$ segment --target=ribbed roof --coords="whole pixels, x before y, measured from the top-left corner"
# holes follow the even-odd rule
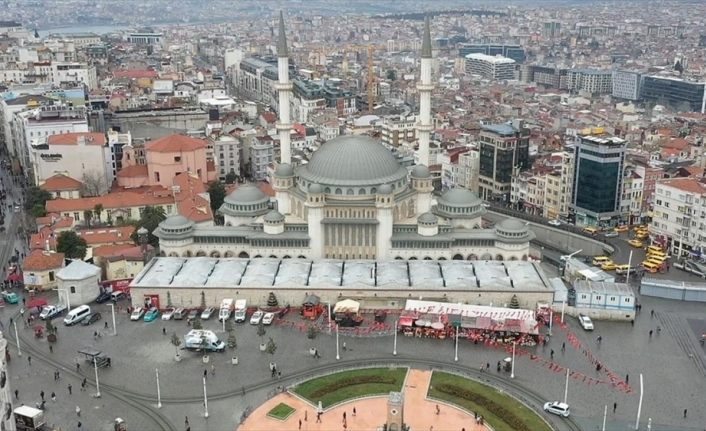
[[[466,206],[479,205],[481,202],[479,198],[472,192],[464,188],[453,188],[444,193],[439,199],[441,203],[451,206]]]
[[[411,172],[411,177],[416,178],[423,179],[428,178],[431,176],[430,172],[427,166],[423,165],[417,165],[415,166],[414,166]]]
[[[224,200],[229,203],[240,204],[258,203],[269,199],[259,188],[252,184],[246,184],[239,187],[231,193]]]
[[[185,228],[193,224],[190,220],[185,217],[181,215],[175,215],[168,217],[159,225],[172,229],[179,228]]]
[[[281,213],[276,210],[270,210],[263,218],[264,220],[268,222],[280,222],[284,221],[284,217]]]
[[[325,185],[348,185],[352,186],[365,185],[374,185],[397,181],[402,178],[406,178],[407,172],[405,168],[401,166],[390,151],[373,139],[365,136],[340,136],[324,144],[313,155],[309,163],[299,168],[297,174],[308,181]]]
[[[422,214],[418,217],[418,221],[424,223],[429,223],[429,224],[438,222],[438,217],[430,212],[427,212]]]
[[[523,222],[517,219],[509,218],[500,222],[497,227],[503,231],[508,232],[523,232],[527,231],[527,225]]]
[[[275,172],[275,176],[280,177],[291,177],[295,174],[291,165],[286,163],[281,163],[276,167]]]

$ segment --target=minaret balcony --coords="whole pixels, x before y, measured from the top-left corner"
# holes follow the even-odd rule
[[[275,126],[278,131],[282,131],[282,130],[286,131],[290,131],[292,129],[293,125],[290,123],[277,123],[276,126]]]
[[[422,124],[418,122],[415,126],[417,131],[422,132],[429,132],[433,131],[434,127],[430,124]]]
[[[434,85],[432,84],[428,84],[418,83],[416,86],[416,88],[420,91],[431,91],[434,89]]]
[[[293,85],[291,82],[288,82],[284,83],[275,83],[274,86],[277,91],[292,91],[293,87]]]

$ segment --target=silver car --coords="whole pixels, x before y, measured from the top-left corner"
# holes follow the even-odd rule
[[[201,316],[200,316],[202,320],[206,320],[210,319],[210,318],[214,312],[214,308],[212,307],[207,307],[201,314]]]
[[[564,417],[570,417],[570,408],[568,404],[557,401],[553,402],[548,402],[544,404],[543,409],[548,412],[557,415]]]

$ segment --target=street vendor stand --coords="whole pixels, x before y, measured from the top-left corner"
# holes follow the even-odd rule
[[[304,300],[301,313],[303,318],[314,320],[318,318],[323,311],[323,307],[320,302],[320,298],[315,295],[307,295]]]
[[[336,303],[333,312],[335,320],[340,327],[348,327],[359,326],[363,320],[359,314],[360,308],[360,303],[350,299],[346,299]]]

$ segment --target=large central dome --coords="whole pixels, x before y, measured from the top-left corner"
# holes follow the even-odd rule
[[[397,182],[406,178],[408,170],[400,165],[392,153],[382,145],[370,137],[364,136],[342,136],[333,139],[322,145],[313,155],[309,163],[300,167],[297,172],[298,176],[307,181],[324,185],[358,186],[388,184]]]

